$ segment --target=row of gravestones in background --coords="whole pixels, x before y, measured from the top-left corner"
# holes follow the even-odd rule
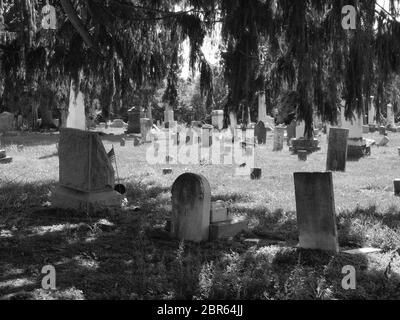
[[[122,196],[113,190],[114,182],[114,171],[98,133],[71,129],[61,129],[59,145],[60,175],[60,183],[52,195],[52,205],[57,208],[87,210],[120,207]],[[172,215],[169,225],[170,232],[175,237],[182,240],[199,241],[231,237],[242,231],[247,229],[247,220],[233,220],[228,214],[226,209],[219,203],[211,204],[211,189],[209,183],[204,177],[191,173],[186,173],[179,177],[172,186]],[[338,251],[332,176],[331,172],[323,173],[294,173],[297,214],[301,247]],[[336,136],[335,132],[340,132],[339,137],[331,138],[329,144],[328,158],[332,158],[337,170],[339,165],[346,162],[347,137],[348,129],[331,129],[330,137]]]

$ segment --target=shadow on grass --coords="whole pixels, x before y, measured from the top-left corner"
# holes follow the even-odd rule
[[[48,155],[40,157],[39,160],[44,160],[49,159],[54,157],[58,157],[58,152],[55,152],[55,153]]]
[[[1,184],[1,196],[6,189],[9,194],[7,205],[10,214],[0,213],[0,297],[7,299],[238,299],[360,299],[399,298],[400,279],[395,270],[387,273],[389,260],[385,258],[379,268],[372,266],[367,256],[334,255],[323,252],[297,249],[287,245],[270,245],[249,243],[238,237],[232,241],[220,241],[197,244],[172,240],[164,230],[162,223],[169,215],[170,189],[150,181],[127,183],[129,206],[121,211],[99,213],[95,215],[44,208],[40,204],[49,201],[48,192],[55,186],[51,183],[36,185]],[[250,219],[257,220],[257,224],[252,231],[255,235],[264,234],[267,239],[297,240],[295,213],[278,210],[271,212],[262,208],[249,208],[246,212]],[[357,239],[357,245],[369,237],[353,238],[358,235],[376,230],[380,216],[375,217],[373,212],[356,212],[339,215],[339,233],[343,239]],[[42,267],[49,264],[56,267],[57,291],[51,292],[41,289]],[[353,265],[357,272],[357,291],[345,291],[340,284],[344,276],[341,272],[344,265]],[[359,223],[364,228],[360,231],[349,222],[365,219],[372,219],[371,225]],[[394,213],[393,220],[386,217],[387,227],[396,225],[397,218]],[[224,199],[244,200],[238,195],[228,195]],[[141,211],[134,211],[131,206],[141,206]],[[21,192],[30,196],[20,198]]]
[[[59,142],[59,134],[51,134],[33,133],[35,134],[29,133],[22,133],[21,135],[15,136],[3,136],[1,140],[3,146],[12,145],[22,145],[28,147],[44,146],[53,145]]]

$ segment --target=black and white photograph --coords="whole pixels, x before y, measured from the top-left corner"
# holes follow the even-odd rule
[[[245,303],[258,302],[400,300],[400,0],[0,0],[0,300],[96,300],[150,302],[144,310],[146,319],[215,318],[248,318],[251,312],[266,313],[269,304],[255,310]]]

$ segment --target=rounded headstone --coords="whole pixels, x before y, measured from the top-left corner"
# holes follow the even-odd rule
[[[172,236],[180,240],[199,242],[209,240],[210,215],[211,207],[211,191],[210,184],[204,176],[191,173],[185,173],[176,179],[172,187],[172,208],[171,231]]]

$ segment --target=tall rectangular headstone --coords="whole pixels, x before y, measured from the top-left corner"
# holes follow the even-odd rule
[[[142,118],[141,120],[140,118],[141,134],[141,138],[143,143],[146,143],[151,142],[151,138],[150,131],[152,127],[152,122],[150,119],[146,118]]]
[[[128,124],[128,128],[127,133],[130,134],[140,134],[141,132],[140,113],[141,115],[140,108],[134,107],[128,110],[128,119],[129,117]]]
[[[281,151],[283,150],[284,140],[284,136],[286,128],[287,127],[275,127],[274,134],[274,140],[273,151]]]
[[[368,105],[368,124],[371,125],[375,125],[376,123],[376,111],[375,107],[374,96],[371,96]]]
[[[166,126],[166,127],[171,128],[173,126],[174,118],[174,111],[169,107],[168,106],[164,112],[164,122]]]
[[[305,122],[303,121],[299,121],[301,122],[297,122],[296,127],[296,139],[299,139],[304,137],[305,129]]]
[[[296,122],[295,120],[291,122],[290,125],[287,126],[287,142],[289,146],[291,139],[295,139],[296,137]]]
[[[394,128],[395,126],[395,118],[393,106],[390,102],[387,106],[387,126],[390,128]]]
[[[333,183],[332,176],[332,172],[322,172],[320,173],[294,173],[295,194],[296,202],[297,219],[299,234],[299,247],[306,249],[317,249],[329,251],[339,252],[337,233]]]
[[[326,171],[345,171],[346,169],[347,154],[348,144],[348,139],[349,131],[348,129],[334,128],[330,128],[328,142],[327,162],[326,167]]]
[[[83,94],[79,89],[75,88],[75,85],[72,79],[71,81],[70,89],[69,106],[67,119],[66,128],[72,128],[82,130],[86,130],[86,120],[85,111],[84,98]]]
[[[258,96],[258,121],[262,121],[264,124],[265,126],[267,123],[267,116],[266,103],[266,99],[265,92],[260,92]]]
[[[265,125],[262,121],[260,121],[256,124],[255,129],[255,134],[258,144],[266,144],[267,132]]]

